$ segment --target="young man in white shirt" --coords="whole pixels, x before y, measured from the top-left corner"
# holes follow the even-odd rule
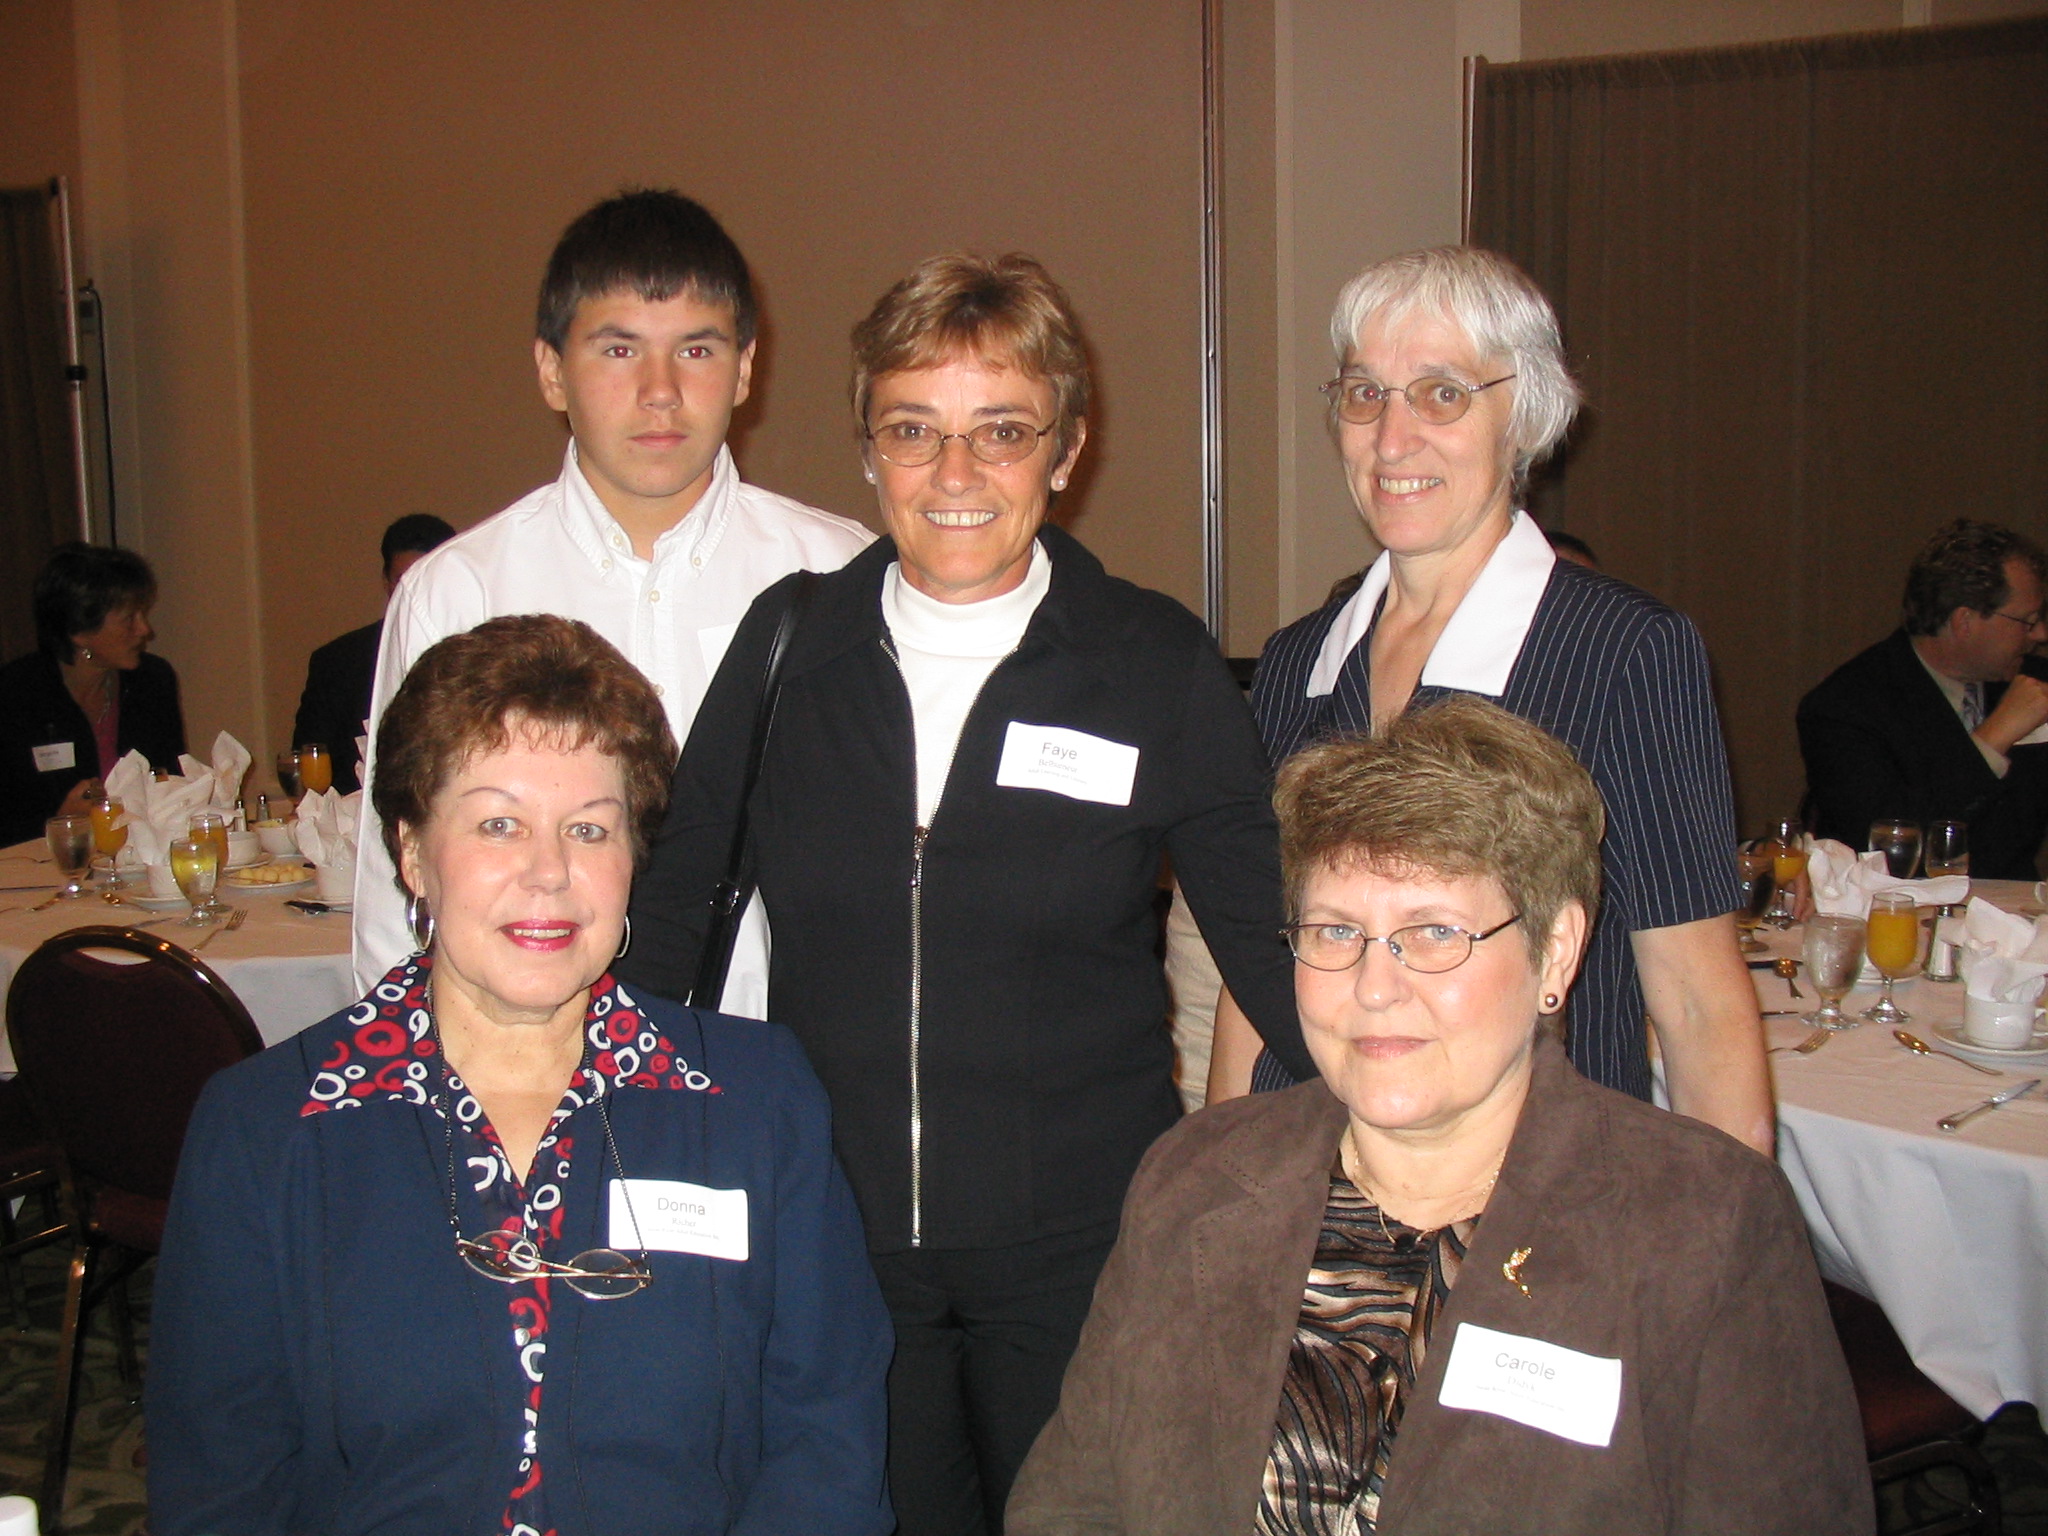
[[[600,202],[568,227],[553,253],[540,291],[534,354],[543,399],[567,416],[572,435],[560,476],[421,559],[399,584],[387,611],[370,722],[374,748],[363,773],[366,790],[373,786],[375,725],[413,662],[436,641],[498,615],[544,611],[582,620],[609,639],[654,682],[680,744],[733,633],[755,596],[794,569],[836,570],[874,538],[862,525],[742,483],[724,441],[732,412],[749,395],[757,315],[748,269],[737,247],[705,209],[672,191],[635,191]],[[366,792],[359,840],[355,895],[354,960],[357,981],[366,991],[415,947],[404,918],[405,901]],[[725,1006],[751,1012],[765,930],[756,911],[742,934]]]

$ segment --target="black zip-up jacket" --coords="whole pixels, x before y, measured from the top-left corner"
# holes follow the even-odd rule
[[[1289,1070],[1312,1075],[1294,1008],[1268,768],[1251,713],[1202,625],[1172,599],[1111,577],[1076,540],[1049,525],[1038,535],[1052,562],[1051,586],[1015,652],[996,667],[969,714],[930,828],[915,825],[915,748],[908,694],[886,642],[880,590],[896,550],[886,537],[819,584],[788,651],[779,706],[751,812],[754,870],[773,928],[768,1012],[799,1035],[832,1100],[835,1140],[875,1250],[996,1248],[1115,1220],[1129,1179],[1150,1142],[1177,1119],[1155,897],[1164,849],[1233,993]],[[657,994],[686,996],[705,934],[708,897],[723,873],[765,657],[795,578],[766,590],[738,629],[698,714],[676,774],[668,820],[632,900],[634,940],[617,971]],[[995,783],[1009,723],[1064,727],[1139,749],[1129,806]]]

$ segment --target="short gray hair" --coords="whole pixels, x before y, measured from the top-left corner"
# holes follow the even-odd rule
[[[1507,431],[1517,491],[1524,486],[1530,468],[1550,454],[1563,437],[1578,408],[1582,393],[1565,363],[1556,314],[1538,286],[1512,262],[1496,252],[1469,246],[1445,246],[1402,253],[1368,266],[1344,285],[1331,316],[1331,339],[1340,369],[1367,321],[1378,314],[1394,320],[1418,313],[1440,314],[1461,328],[1482,355],[1501,359],[1515,376]]]

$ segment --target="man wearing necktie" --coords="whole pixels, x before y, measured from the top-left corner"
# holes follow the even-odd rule
[[[1961,518],[1939,531],[1915,559],[1907,578],[1900,629],[1841,666],[1801,700],[1797,718],[1814,833],[1863,849],[1873,820],[1895,816],[1919,822],[1953,817],[1969,824],[1973,876],[2033,880],[2048,820],[2048,684],[2019,670],[2030,649],[2048,640],[2043,608],[2045,561],[2041,548],[2009,528]]]

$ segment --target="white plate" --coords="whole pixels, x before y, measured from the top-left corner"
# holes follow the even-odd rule
[[[242,894],[258,893],[263,894],[282,894],[300,891],[314,884],[316,879],[308,866],[308,874],[301,880],[276,883],[246,883],[235,879],[232,872],[219,882],[220,888]]]
[[[181,895],[162,897],[151,895],[145,892],[126,896],[123,903],[144,908],[151,911],[189,910],[191,904]]]
[[[1963,1035],[1960,1024],[1945,1022],[1935,1022],[1934,1031],[1944,1042],[1967,1051],[1993,1057],[2016,1058],[2030,1058],[2048,1054],[2048,1028],[2037,1028],[2026,1047],[2000,1047],[1981,1044],[1969,1040]]]

